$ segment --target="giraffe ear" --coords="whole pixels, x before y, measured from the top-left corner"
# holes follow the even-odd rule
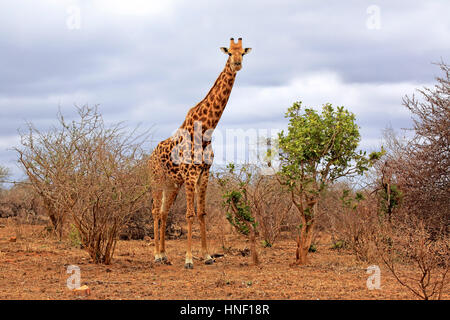
[[[245,48],[244,51],[243,55],[247,54],[251,52],[252,48]]]
[[[220,49],[223,53],[228,54],[229,52],[227,48],[225,47],[221,47]]]

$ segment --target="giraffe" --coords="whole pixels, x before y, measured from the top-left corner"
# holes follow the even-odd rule
[[[215,262],[208,252],[206,236],[205,209],[205,196],[209,178],[209,172],[214,156],[211,145],[211,135],[218,123],[228,101],[237,73],[242,67],[243,56],[251,51],[251,48],[242,48],[242,38],[239,38],[237,44],[231,37],[229,48],[221,47],[221,51],[229,56],[223,70],[218,77],[213,86],[203,100],[189,110],[183,123],[174,135],[158,144],[151,154],[148,162],[149,168],[150,186],[153,200],[152,211],[154,222],[154,241],[155,247],[154,252],[155,262],[169,263],[165,249],[165,230],[168,213],[180,189],[184,185],[187,205],[186,214],[188,229],[185,268],[193,269],[192,242],[192,225],[196,210],[200,226],[202,254],[205,264],[211,264]]]

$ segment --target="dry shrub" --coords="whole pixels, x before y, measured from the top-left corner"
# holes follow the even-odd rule
[[[110,263],[120,231],[132,213],[148,205],[148,187],[146,162],[138,140],[147,138],[145,136],[136,136],[134,131],[130,134],[119,124],[107,128],[96,108],[86,106],[78,109],[79,121],[66,122],[61,114],[58,115],[59,126],[42,134],[31,123],[27,134],[22,134],[22,149],[17,148],[19,159],[34,189],[42,199],[50,218],[62,238],[63,224],[70,218],[80,234],[81,241],[95,263]]]
[[[387,151],[382,161],[377,165],[372,186],[380,201],[379,213],[388,217],[375,232],[380,240],[375,242],[381,257],[398,282],[422,299],[440,299],[444,288],[449,266],[449,239],[450,175],[449,169],[450,121],[450,106],[449,102],[450,90],[449,66],[442,62],[438,64],[445,75],[436,78],[437,82],[433,89],[426,88],[417,90],[421,96],[420,100],[413,96],[403,98],[403,104],[412,113],[414,136],[410,140],[400,139],[391,129],[384,132],[384,143]],[[401,271],[400,264],[407,264],[415,267],[415,274],[411,276]]]
[[[381,218],[378,213],[377,200],[373,196],[366,192],[362,194],[362,198],[357,198],[356,193],[349,191],[347,184],[343,183],[334,186],[327,192],[320,205],[320,209],[323,213],[324,218],[321,223],[330,225],[328,229],[331,232],[333,248],[338,249],[342,248],[349,249],[356,256],[358,260],[369,262],[373,262],[377,261],[376,243],[377,239],[377,235],[375,231],[378,227]]]
[[[75,189],[77,201],[71,212],[75,224],[80,234],[82,243],[89,253],[95,263],[102,263],[109,264],[114,252],[117,237],[132,212],[138,208],[140,202],[148,194],[145,181],[140,181],[146,172],[140,168],[139,160],[134,158],[134,154],[131,156],[124,154],[122,150],[111,150],[112,146],[105,145],[97,149],[94,160],[88,161],[92,174],[75,177],[78,185]]]
[[[258,224],[255,218],[255,205],[253,199],[254,167],[247,165],[241,166],[238,170],[232,162],[222,173],[217,175],[218,182],[222,188],[223,200],[222,204],[225,210],[227,220],[234,228],[238,232],[242,235],[248,237],[250,241],[252,260],[255,265],[259,264],[258,252],[256,246],[256,238],[258,231]]]
[[[342,229],[348,246],[359,260],[368,262],[377,261],[378,259],[375,243],[378,241],[376,233],[374,233],[379,223],[381,218],[377,213],[377,208],[376,201],[372,198],[367,198],[359,203],[355,209],[346,209],[344,215],[342,223],[343,223]]]
[[[47,220],[45,216],[45,209],[39,196],[35,193],[33,187],[26,182],[14,184],[14,186],[10,189],[0,191],[0,218],[6,218],[13,217],[18,221],[22,223],[37,224],[47,223]]]
[[[385,142],[388,150],[385,161],[388,166],[391,182],[397,186],[402,194],[402,207],[409,213],[427,221],[427,228],[439,230],[444,226],[448,226],[450,219],[450,134],[450,105],[449,101],[450,93],[450,67],[443,62],[438,64],[443,74],[436,78],[437,82],[433,89],[426,88],[417,90],[421,98],[405,96],[402,103],[411,113],[414,127],[410,130],[415,134],[409,141],[401,141],[392,130],[385,132]]]
[[[2,185],[5,181],[6,183],[6,179],[9,175],[9,171],[6,167],[0,166],[0,193],[2,189]]]
[[[387,215],[375,192],[370,193],[366,192],[362,200],[356,202],[350,194],[345,197],[337,197],[344,186],[340,185],[340,189],[334,189],[323,202],[323,206],[329,208],[333,207],[338,210],[323,212],[330,224],[333,240],[336,248],[343,247],[352,251],[355,256],[360,260],[368,262],[383,262],[394,276],[399,283],[422,299],[440,299],[445,288],[449,265],[450,241],[445,226],[438,230],[429,226],[435,223],[435,219],[425,220],[403,209],[397,209],[394,216]],[[339,210],[339,201],[344,201],[344,206]],[[414,270],[412,275],[404,269]]]
[[[274,176],[259,175],[256,180],[253,187],[252,194],[255,218],[259,225],[259,232],[263,240],[264,246],[271,247],[279,237],[283,228],[284,227],[288,226],[289,218],[291,213],[292,203],[284,190],[280,186],[277,180]]]
[[[223,190],[214,174],[211,173],[206,195],[207,229],[210,234],[214,234],[218,239],[220,244],[220,248],[226,253],[232,246],[230,240],[238,234],[227,220],[222,204],[223,200],[222,194]]]
[[[252,215],[257,223],[257,235],[262,239],[264,247],[271,247],[280,236],[283,229],[292,229],[292,214],[293,214],[292,205],[288,195],[280,186],[278,181],[274,175],[266,175],[262,174],[261,168],[256,165],[245,165],[240,169],[249,174],[249,178],[245,182],[245,190]],[[243,172],[223,170],[214,177],[213,188],[209,189],[212,193],[208,198],[211,204],[212,211],[221,213],[216,208],[220,207],[223,202],[223,198],[224,190],[237,190],[244,181],[239,176]],[[227,188],[222,188],[223,181],[227,181]]]
[[[210,174],[209,182],[208,184],[206,196],[206,209],[208,222],[207,225],[208,228],[213,228],[223,232],[225,229],[229,231],[233,229],[227,228],[229,224],[226,220],[223,211],[222,204],[223,200],[222,193],[222,189],[220,185],[218,180],[214,174]],[[185,218],[185,212],[186,211],[180,211],[183,213],[182,217]],[[186,202],[183,202],[184,207],[183,209],[185,210],[185,206]],[[184,197],[184,193],[180,196]],[[226,226],[224,229],[224,225]]]
[[[379,254],[385,264],[399,283],[411,291],[418,297],[425,300],[434,299],[440,299],[447,283],[446,282],[446,277],[448,273],[450,264],[450,240],[443,229],[437,235],[435,231],[432,235],[427,226],[427,222],[415,216],[408,215],[397,219],[392,223],[387,223],[380,227],[378,231],[380,240],[376,243]],[[400,265],[405,264],[414,267],[414,275],[401,271]]]

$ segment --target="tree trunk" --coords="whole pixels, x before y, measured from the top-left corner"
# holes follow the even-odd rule
[[[298,235],[297,240],[296,260],[296,264],[299,265],[304,265],[308,263],[308,261],[307,257],[312,240],[312,236],[313,232],[312,228],[308,228],[307,229],[305,237],[300,237],[302,236]],[[311,227],[313,226],[313,223],[311,223]]]
[[[313,211],[313,217],[308,219],[304,214],[302,217],[302,226],[300,231],[297,237],[296,262],[297,265],[304,265],[308,263],[307,257],[312,240],[314,227],[316,210],[316,204],[311,208]]]

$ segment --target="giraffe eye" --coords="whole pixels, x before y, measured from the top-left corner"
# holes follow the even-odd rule
[[[227,54],[230,56],[233,54],[229,53]]]

